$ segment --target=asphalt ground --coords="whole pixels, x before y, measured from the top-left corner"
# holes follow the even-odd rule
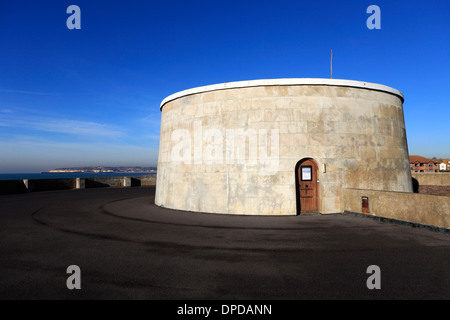
[[[0,299],[102,299],[191,300],[286,300],[387,299],[391,300],[450,299],[450,234],[421,229],[350,215],[313,215],[281,217],[220,215],[177,211],[154,206],[154,188],[111,188],[45,192],[0,196]],[[69,290],[67,268],[73,264],[80,268],[81,290]],[[372,275],[367,268],[374,265],[379,267],[378,279],[381,289],[369,289],[366,282]]]

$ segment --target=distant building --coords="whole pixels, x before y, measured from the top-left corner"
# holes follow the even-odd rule
[[[450,171],[450,159],[443,159],[441,163],[440,162],[439,167],[440,171]]]
[[[440,170],[439,161],[434,159],[429,159],[421,156],[415,155],[409,157],[411,173],[418,172],[439,172]]]

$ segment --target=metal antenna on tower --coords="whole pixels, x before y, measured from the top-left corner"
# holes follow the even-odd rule
[[[331,50],[331,80],[333,77],[333,50]]]

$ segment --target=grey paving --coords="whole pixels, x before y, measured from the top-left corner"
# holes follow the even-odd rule
[[[450,299],[450,235],[361,217],[342,215],[327,215],[283,217],[233,216],[183,212],[158,207],[153,204],[154,188],[121,188],[115,189],[90,189],[0,196],[0,299],[115,299],[187,300],[207,299],[232,300],[375,299]],[[71,265],[78,265],[81,269],[81,290],[68,290],[66,268]],[[367,269],[372,264],[381,268],[381,290],[369,290],[366,285]]]

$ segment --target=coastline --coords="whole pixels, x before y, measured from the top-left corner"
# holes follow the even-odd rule
[[[59,172],[57,173],[43,172],[40,173],[10,173],[0,174],[0,181],[8,180],[39,179],[58,179],[81,178],[108,177],[129,177],[151,175],[156,175],[156,172],[93,172]]]

